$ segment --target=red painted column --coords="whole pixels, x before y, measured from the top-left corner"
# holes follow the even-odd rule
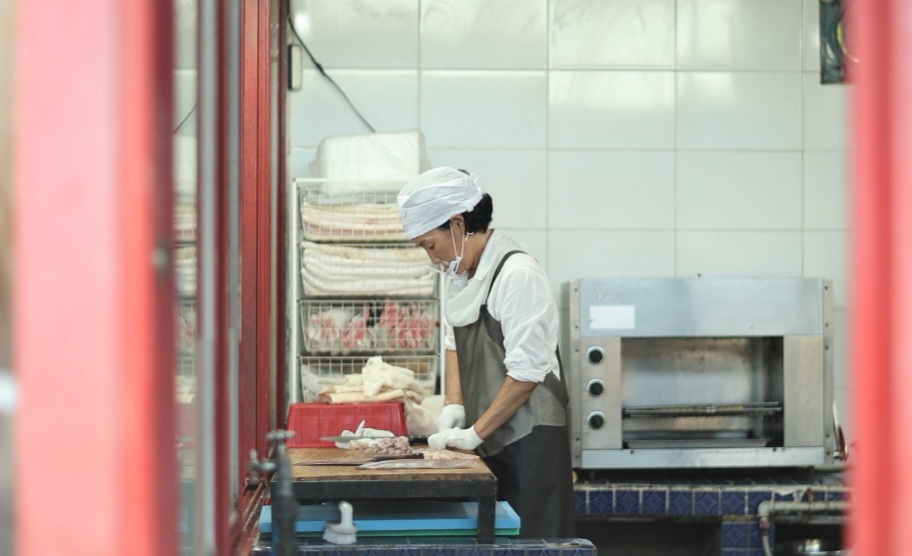
[[[912,141],[912,48],[907,35],[912,26],[912,4],[906,0],[866,0],[853,3],[848,24],[850,45],[860,60],[853,89],[853,208],[851,362],[855,393],[853,411],[857,440],[851,484],[854,503],[849,535],[857,556],[908,555],[912,538],[912,426],[912,313]]]
[[[271,125],[270,10],[269,3],[256,0],[244,0],[241,4],[241,81],[240,85],[241,119],[240,188],[241,296],[242,326],[240,350],[240,392],[239,407],[241,423],[239,458],[253,446],[261,453],[266,453],[265,433],[270,429],[271,369],[271,298],[275,281],[270,265],[272,252],[271,229],[273,225],[271,215]]]
[[[286,302],[286,254],[287,247],[285,231],[288,225],[286,211],[287,194],[286,149],[279,148],[277,154],[276,180],[276,218],[275,227],[277,231],[275,241],[275,251],[277,255],[275,285],[276,307],[274,349],[276,354],[275,371],[275,380],[276,388],[274,421],[279,428],[285,428],[287,415],[285,410],[287,397],[286,386],[288,378],[286,370],[287,361],[286,356]],[[287,127],[285,106],[286,102],[286,87],[278,86],[275,91],[276,99],[276,133],[279,145],[284,145]],[[277,66],[277,76],[275,82],[279,84],[287,84],[287,64],[285,58],[288,51],[280,47],[280,60]],[[277,45],[287,45],[287,26],[281,23],[278,27]],[[288,3],[279,2],[277,19],[280,23],[288,20]]]
[[[170,3],[153,0],[20,1],[15,2],[14,155],[13,187],[15,201],[14,362],[21,389],[21,404],[16,419],[15,462],[16,555],[25,556],[56,554],[176,555],[176,482],[173,411],[173,298],[170,275],[154,248],[169,246],[171,171],[170,157],[172,9]]]

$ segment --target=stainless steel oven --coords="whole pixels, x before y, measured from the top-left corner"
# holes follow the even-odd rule
[[[836,450],[833,412],[832,295],[830,282],[822,279],[786,278],[605,278],[572,280],[566,288],[569,299],[569,362],[567,374],[570,398],[573,464],[579,469],[814,466],[832,462]]]

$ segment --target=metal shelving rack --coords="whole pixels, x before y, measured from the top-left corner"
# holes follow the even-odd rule
[[[336,180],[317,178],[292,179],[288,193],[287,297],[289,301],[287,314],[288,340],[287,405],[311,400],[319,387],[345,382],[347,375],[359,373],[368,357],[379,355],[388,363],[415,371],[417,380],[432,394],[443,371],[440,350],[442,344],[441,279],[428,269],[427,255],[404,237],[395,198],[402,181]]]
[[[176,188],[175,192],[172,252],[174,263],[175,293],[174,299],[176,360],[177,372],[175,378],[175,395],[178,423],[179,446],[192,446],[195,441],[195,400],[197,388],[197,353],[196,349],[197,331],[197,228],[195,191],[188,191]],[[190,457],[182,448],[180,455],[182,467],[192,465],[185,458]]]

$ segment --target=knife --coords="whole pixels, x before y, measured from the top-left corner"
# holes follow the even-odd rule
[[[339,460],[303,461],[294,463],[294,465],[307,466],[337,466],[360,465],[369,463],[409,459],[424,459],[424,453],[411,453],[413,454],[391,455],[377,455],[370,459],[352,460],[347,460],[343,459]]]
[[[320,438],[321,441],[332,442],[347,442],[360,439],[392,439],[398,437],[382,436],[325,436]],[[409,444],[427,444],[428,439],[428,435],[401,435],[407,438]]]

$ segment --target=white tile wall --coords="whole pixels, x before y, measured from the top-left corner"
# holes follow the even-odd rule
[[[546,73],[542,71],[423,71],[421,78],[421,104],[420,108],[421,126],[429,146],[447,148],[544,148],[546,143],[547,101]]]
[[[848,181],[846,153],[842,151],[806,151],[803,156],[804,212],[804,225],[806,229],[826,229],[849,230],[849,192],[846,186]]]
[[[418,61],[418,0],[385,0],[381,2],[365,2],[361,0],[337,0],[327,1],[291,0],[290,5],[290,16],[295,29],[318,62],[326,68],[415,68]]]
[[[684,151],[677,154],[677,190],[676,205],[677,225],[679,229],[746,229],[765,230],[800,229],[802,216],[802,169],[800,152],[779,151],[775,152],[742,151],[732,152],[703,151]]]
[[[819,26],[819,8],[820,0],[803,0],[802,49],[802,70],[808,72],[819,72],[820,68],[820,54],[819,49],[820,45]]]
[[[494,208],[492,226],[499,229],[515,229],[545,231],[547,226],[547,204],[546,200],[547,184],[547,155],[545,150],[445,150],[431,149],[427,154],[433,166],[451,166],[468,170],[477,173],[481,178],[482,188],[492,196]]]
[[[363,116],[378,131],[397,131],[418,128],[418,70],[338,70],[330,74]],[[314,147],[326,136],[368,132],[367,128],[356,115],[335,87],[315,70],[306,70],[301,91],[288,91],[286,104],[290,145],[294,147]]]
[[[674,229],[674,153],[669,151],[558,151],[550,154],[548,177],[548,226],[550,230],[567,229]]]
[[[286,167],[288,175],[294,178],[306,178],[313,177],[313,173],[308,166],[314,158],[316,153],[316,148],[293,148],[288,151]]]
[[[849,208],[847,161],[850,137],[847,86],[819,84],[818,0],[389,0],[295,0],[297,23],[308,46],[376,128],[387,131],[418,128],[424,133],[431,162],[475,170],[495,199],[495,228],[523,240],[548,269],[556,297],[562,284],[573,278],[600,276],[819,276],[833,279],[837,317],[834,349],[840,410],[849,430],[847,360]],[[305,71],[303,91],[288,92],[288,176],[303,175],[319,141],[327,135],[362,132],[365,128],[327,82],[312,69]]]
[[[550,0],[550,64],[552,68],[672,68],[674,64],[675,0]]]
[[[549,82],[549,144],[552,148],[669,149],[674,148],[674,124],[675,106],[674,73],[661,71],[551,71]]]
[[[196,69],[197,12],[197,0],[174,0],[174,32],[175,36],[174,69]]]
[[[195,137],[183,135],[179,135],[174,138],[173,148],[174,157],[173,164],[173,173],[175,181],[181,184],[195,183],[197,180],[197,141]]]
[[[818,73],[804,73],[803,78],[803,145],[805,150],[844,150],[849,148],[848,139],[848,113],[846,109],[848,105],[848,90],[846,86],[837,84],[820,85],[820,77]]]
[[[561,284],[576,278],[595,277],[618,277],[622,276],[643,277],[671,276],[675,274],[674,263],[675,241],[673,231],[654,231],[550,230],[548,234],[548,271],[556,296]]]
[[[197,72],[193,69],[180,69],[173,72],[175,97],[172,129],[176,130],[178,135],[191,136],[196,136],[196,114],[195,110],[197,98]]]
[[[676,233],[677,276],[768,277],[792,277],[801,276],[802,264],[802,238],[800,232],[786,232],[780,231],[760,232],[728,230],[724,232],[689,231]]]
[[[548,262],[547,233],[543,230],[516,229],[510,228],[496,228],[494,233],[502,233],[514,239],[531,255],[547,268]]]
[[[752,0],[677,0],[677,68],[682,69],[700,69],[780,71],[801,69],[802,16],[802,4],[794,0],[766,0],[759,2]]]
[[[804,236],[804,276],[829,278],[833,280],[833,303],[835,308],[840,309],[850,308],[848,294],[850,287],[849,281],[850,275],[848,268],[848,232],[842,231],[805,231]]]
[[[802,114],[801,91],[801,74],[796,72],[677,72],[677,147],[687,149],[759,149],[796,150],[801,148],[801,118]]]
[[[421,66],[426,68],[479,69],[541,69],[547,67],[547,0],[423,0],[421,4]]]

